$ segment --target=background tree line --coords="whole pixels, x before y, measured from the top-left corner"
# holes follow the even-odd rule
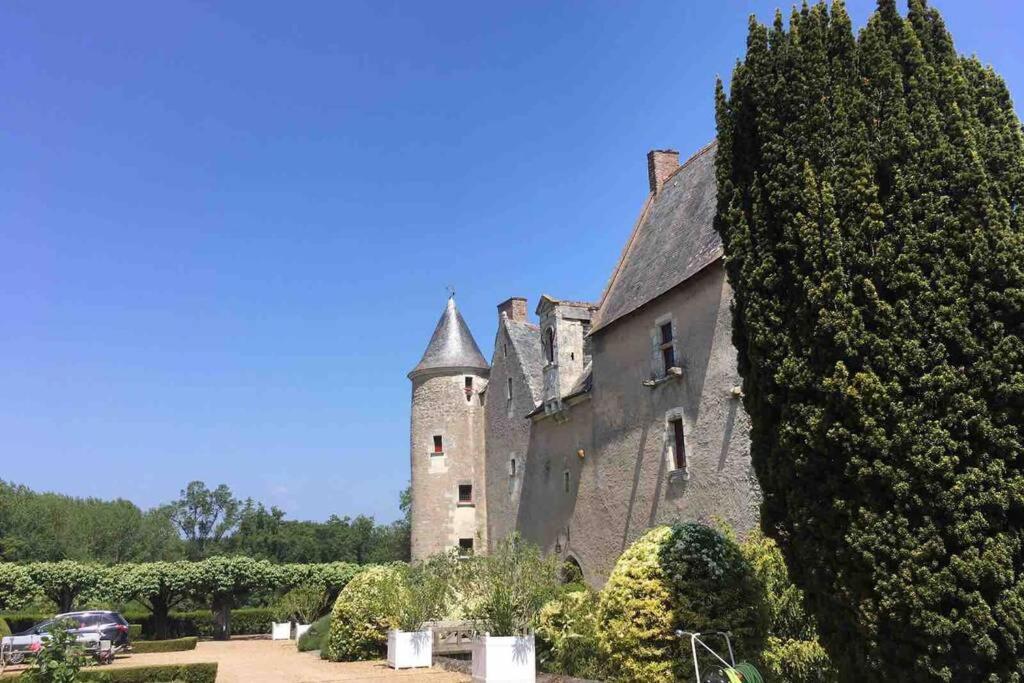
[[[370,516],[342,517],[333,515],[325,522],[287,520],[281,509],[249,499],[239,501],[225,484],[212,489],[195,480],[181,490],[178,500],[146,510],[125,499],[105,500],[36,492],[24,486],[0,481],[0,561],[17,562],[73,560],[108,564],[182,559],[199,560],[216,555],[240,555],[277,562],[302,563],[346,562],[367,563],[409,559],[409,492],[402,492],[400,505],[405,517],[391,524],[379,524]]]

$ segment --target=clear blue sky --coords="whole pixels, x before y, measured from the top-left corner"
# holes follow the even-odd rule
[[[485,354],[492,348],[498,302],[512,295],[529,296],[531,312],[540,294],[597,300],[647,192],[645,152],[671,146],[688,155],[713,137],[712,94],[715,74],[727,76],[744,47],[746,18],[752,11],[768,21],[777,2],[297,2],[8,2],[0,6],[0,477],[50,491],[133,499],[144,507],[172,499],[191,478],[230,485],[238,494],[281,506],[293,518],[322,519],[333,513],[396,518],[398,493],[408,480],[408,370],[417,362],[445,302],[448,283]],[[1020,101],[1024,94],[1024,7],[1017,2],[938,0],[960,49],[996,66]],[[854,1],[850,10],[860,26],[874,3]]]

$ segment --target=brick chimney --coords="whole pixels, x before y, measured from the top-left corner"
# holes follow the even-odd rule
[[[650,191],[654,194],[659,193],[668,177],[679,167],[679,152],[671,149],[653,150],[647,154]]]
[[[524,322],[527,320],[527,299],[522,297],[513,297],[498,305],[499,323],[500,325],[500,320],[503,316],[507,316],[509,320]]]

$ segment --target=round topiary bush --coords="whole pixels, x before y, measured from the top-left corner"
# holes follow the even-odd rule
[[[770,620],[769,611],[763,588],[749,562],[735,542],[716,529],[701,524],[687,523],[672,527],[670,536],[661,548],[661,562],[673,595],[677,629],[700,633],[729,632],[737,658],[755,660],[763,648]],[[682,657],[680,675],[684,678],[692,677],[692,658]]]
[[[673,534],[669,527],[656,527],[632,544],[619,558],[599,599],[600,636],[599,641],[609,669],[609,677],[616,680],[648,681],[652,683],[673,681],[673,662],[678,652],[678,641],[673,632],[676,621],[672,590],[661,562],[662,550]]]
[[[326,647],[326,658],[335,661],[354,661],[379,658],[385,654],[388,629],[396,627],[407,598],[407,590],[403,574],[394,567],[386,566],[370,567],[353,578],[340,593],[334,606]]]

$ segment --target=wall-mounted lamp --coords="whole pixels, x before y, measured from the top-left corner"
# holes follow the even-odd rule
[[[741,386],[737,385],[733,386],[730,392],[732,398],[736,399],[740,399],[744,397],[744,394]]]
[[[578,449],[576,455],[577,453],[578,458],[582,460],[583,459],[585,458],[585,450],[581,448],[579,449]]]

